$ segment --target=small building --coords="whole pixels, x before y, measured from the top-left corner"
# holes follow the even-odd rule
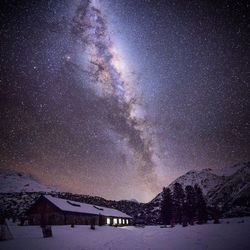
[[[130,225],[132,222],[132,217],[118,210],[105,207],[88,204],[54,197],[50,195],[41,196],[29,210],[27,214],[30,225],[60,225],[75,224],[88,225],[94,222],[97,225],[113,225],[117,226]]]

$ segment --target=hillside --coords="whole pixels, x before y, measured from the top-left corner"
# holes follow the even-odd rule
[[[31,175],[22,172],[18,172],[13,170],[5,170],[1,169],[0,172],[0,193],[22,192],[46,192],[57,191],[58,189],[51,187],[45,185],[41,183]]]
[[[224,182],[216,186],[212,189],[210,191],[207,195],[207,197],[209,204],[216,204],[223,208],[227,216],[237,216],[239,213],[244,215],[248,215],[250,210],[250,163],[246,163],[241,165],[236,172],[231,175],[227,176]]]
[[[184,188],[188,185],[195,186],[193,185],[197,184],[201,187],[204,194],[206,196],[210,193],[215,191],[218,187],[220,187],[227,182],[230,178],[232,176],[235,174],[237,175],[238,171],[240,171],[246,167],[250,167],[249,166],[250,163],[240,163],[242,164],[237,164],[232,166],[220,169],[212,169],[194,170],[190,171],[174,180],[168,187],[172,190],[175,183],[180,183]],[[161,198],[161,193],[159,193],[151,202],[159,201]]]
[[[178,182],[185,188],[185,186],[198,184],[201,187],[209,205],[214,207],[214,205],[219,206],[225,216],[239,216],[250,215],[250,162],[247,162],[220,169],[214,170],[210,169],[206,169],[199,171],[190,171],[185,174],[181,176],[171,183],[168,187],[172,190],[175,183]],[[161,201],[162,193],[159,193],[150,203],[151,211],[158,214],[159,210],[159,206]]]

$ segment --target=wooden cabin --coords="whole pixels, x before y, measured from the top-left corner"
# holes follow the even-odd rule
[[[97,225],[112,225],[121,226],[130,225],[132,221],[132,217],[118,210],[105,207],[88,204],[54,197],[50,195],[41,196],[29,210],[27,214],[30,225],[57,225],[76,224],[87,225],[93,223],[93,222]]]

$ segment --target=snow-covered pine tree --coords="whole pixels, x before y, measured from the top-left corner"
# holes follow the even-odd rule
[[[172,226],[172,218],[173,206],[172,193],[170,189],[164,187],[163,189],[161,205],[161,219],[162,223],[166,226],[171,224]]]

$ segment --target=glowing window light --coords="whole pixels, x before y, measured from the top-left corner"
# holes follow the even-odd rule
[[[121,224],[121,219],[119,217],[119,224]]]
[[[114,225],[117,224],[117,218],[115,218],[114,217],[113,222]]]
[[[122,223],[123,224],[125,224],[125,220],[123,218]]]
[[[110,225],[111,223],[111,222],[110,218],[107,218],[107,224]]]
[[[126,224],[129,224],[129,220],[127,218],[126,220]]]

